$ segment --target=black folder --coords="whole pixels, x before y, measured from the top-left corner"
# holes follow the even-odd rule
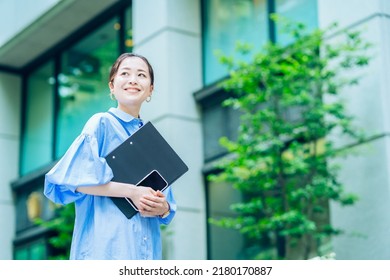
[[[150,187],[157,189],[165,188],[164,186],[173,184],[179,178],[188,171],[188,167],[154,126],[151,122],[147,122],[115,149],[106,156],[106,160],[113,172],[114,177],[111,181],[142,185],[146,182],[150,183],[150,180],[160,180],[160,182],[151,183]],[[126,217],[129,219],[137,213],[137,211],[130,199],[126,198],[110,197],[113,201]],[[160,177],[155,175],[157,173],[152,171],[156,171]],[[161,176],[164,182],[161,182]]]

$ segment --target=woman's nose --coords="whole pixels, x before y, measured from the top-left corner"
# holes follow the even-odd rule
[[[129,77],[129,81],[128,82],[132,84],[136,84],[137,83],[137,79],[136,75],[130,75]]]

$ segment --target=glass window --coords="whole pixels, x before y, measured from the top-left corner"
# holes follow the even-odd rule
[[[205,17],[204,42],[204,81],[206,85],[213,83],[222,78],[228,74],[226,67],[219,62],[215,54],[216,51],[221,52],[226,55],[238,56],[235,52],[235,44],[237,40],[253,45],[254,49],[259,49],[268,39],[268,22],[267,15],[266,0],[210,0],[205,2]],[[250,56],[241,58],[249,60]]]
[[[204,152],[206,160],[214,158],[221,155],[222,153],[227,151],[219,144],[219,139],[223,136],[225,136],[225,130],[223,125],[224,123],[224,114],[222,106],[211,106],[204,109],[202,121],[203,121],[203,126],[202,124],[204,135]]]
[[[14,255],[15,253],[14,259],[17,260],[28,260],[29,258],[29,248],[25,246],[26,247],[22,247],[16,248],[15,249]]]
[[[210,239],[209,258],[214,260],[229,259],[243,259],[242,251],[244,244],[244,239],[238,230],[224,228],[210,224]],[[230,204],[240,202],[241,198],[241,193],[225,183],[220,183],[210,182],[208,186],[209,213],[209,217],[217,220],[224,217],[235,217],[235,212],[230,209]]]
[[[226,153],[226,149],[220,145],[219,141],[221,137],[227,136],[231,140],[235,140],[237,139],[239,123],[239,117],[240,115],[238,110],[235,110],[231,107],[226,107],[222,106],[221,101],[217,102],[219,98],[212,103],[207,104],[203,109],[202,125],[203,129],[204,139],[204,150],[205,160],[208,161],[212,160]]]
[[[49,220],[54,217],[54,213],[55,209],[54,203],[49,200],[44,198],[43,191],[43,177],[39,177],[39,185],[33,185],[25,186],[25,190],[19,187],[16,199],[16,206],[18,211],[16,213],[16,231],[19,232],[26,230],[32,227],[36,226],[35,219]]]
[[[133,22],[132,15],[132,9],[131,7],[127,9],[125,13],[125,28],[124,33],[125,39],[124,37],[125,48],[126,52],[132,52],[133,50],[133,37],[132,20]]]
[[[52,160],[53,134],[53,118],[54,96],[54,82],[53,75],[54,63],[50,61],[35,71],[29,76],[27,84],[27,94],[25,102],[24,129],[22,142],[21,165],[21,174],[24,175],[40,167],[50,163]]]
[[[47,251],[47,246],[46,242],[44,238],[41,238],[34,241],[28,243],[24,243],[23,245],[16,246],[14,259],[17,260],[43,260],[47,259],[48,252]]]
[[[57,158],[62,156],[76,137],[79,135],[86,121],[95,113],[106,111],[110,107],[115,105],[115,102],[111,100],[109,96],[108,79],[110,68],[112,64],[118,56],[119,45],[118,38],[118,31],[120,27],[117,18],[109,22],[65,52],[62,57],[61,72],[58,77],[59,83],[59,107],[57,129],[56,154]]]
[[[308,31],[312,30],[314,28],[318,27],[317,4],[317,0],[275,0],[276,12],[282,16],[287,18],[290,20],[302,23],[307,27]],[[293,39],[287,35],[289,34],[282,34],[280,27],[277,26],[276,37],[277,41],[283,44],[288,44]]]
[[[42,260],[46,259],[47,254],[47,250],[46,243],[44,239],[41,239],[31,244],[30,248],[31,254],[31,260]]]
[[[18,211],[16,213],[16,231],[19,232],[24,230],[32,226],[32,222],[29,220],[27,210],[27,201],[29,193],[25,192],[22,192],[17,195],[15,204]]]

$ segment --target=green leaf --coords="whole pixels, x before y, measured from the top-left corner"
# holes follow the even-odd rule
[[[338,178],[339,166],[334,164],[334,158],[354,155],[350,146],[340,149],[335,141],[339,137],[347,138],[349,143],[363,143],[365,136],[362,130],[354,125],[355,118],[347,110],[340,93],[358,84],[361,78],[355,74],[357,70],[365,67],[370,63],[369,48],[373,45],[364,41],[359,32],[338,31],[338,40],[328,40],[328,36],[335,33],[336,23],[324,29],[307,30],[302,23],[289,20],[275,13],[271,17],[280,30],[285,31],[289,38],[294,38],[290,44],[285,45],[269,42],[263,46],[250,46],[244,42],[237,42],[238,52],[247,55],[254,49],[262,49],[254,54],[251,60],[243,61],[218,53],[221,63],[228,66],[230,73],[229,77],[221,83],[226,99],[223,105],[240,112],[240,123],[237,138],[222,137],[219,144],[230,153],[215,165],[221,172],[208,177],[209,180],[228,183],[241,193],[242,201],[231,205],[234,215],[208,221],[213,225],[238,230],[245,238],[245,243],[266,244],[261,249],[267,252],[276,252],[277,255],[265,254],[260,256],[278,259],[290,257],[282,254],[295,246],[306,246],[301,252],[319,252],[331,236],[342,234],[343,230],[333,228],[325,218],[330,216],[328,203],[335,203],[345,206],[354,205],[358,200],[356,195],[346,193]],[[300,258],[310,258],[307,253]]]

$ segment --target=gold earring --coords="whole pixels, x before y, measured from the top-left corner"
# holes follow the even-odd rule
[[[146,102],[150,102],[151,100],[151,95],[146,98]]]
[[[115,101],[116,100],[115,96],[111,91],[110,96],[110,98]]]

